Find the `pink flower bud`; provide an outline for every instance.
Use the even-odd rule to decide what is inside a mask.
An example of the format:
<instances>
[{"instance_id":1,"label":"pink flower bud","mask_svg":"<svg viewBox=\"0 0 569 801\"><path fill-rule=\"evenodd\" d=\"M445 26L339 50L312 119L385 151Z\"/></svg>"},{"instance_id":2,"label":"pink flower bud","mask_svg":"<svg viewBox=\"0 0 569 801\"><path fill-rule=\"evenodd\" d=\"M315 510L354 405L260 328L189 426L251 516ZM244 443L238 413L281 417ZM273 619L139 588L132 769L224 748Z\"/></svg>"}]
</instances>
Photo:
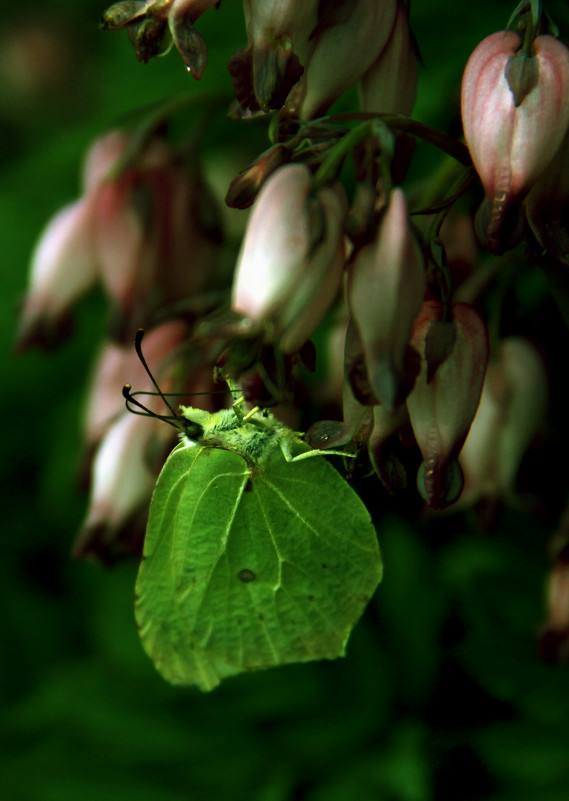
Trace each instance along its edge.
<instances>
[{"instance_id":1,"label":"pink flower bud","mask_svg":"<svg viewBox=\"0 0 569 801\"><path fill-rule=\"evenodd\" d=\"M344 262L343 220L347 209L342 188L323 187L314 198L311 194L311 173L305 165L291 164L281 168L271 175L264 185L253 207L238 259L232 294L232 308L264 328L266 336L286 353L292 353L300 347L318 326L337 294L341 280Z\"/></svg>"},{"instance_id":2,"label":"pink flower bud","mask_svg":"<svg viewBox=\"0 0 569 801\"><path fill-rule=\"evenodd\" d=\"M89 553L108 550L117 539L122 529L135 515L143 510L150 499L158 473L166 455L168 446L175 436L174 430L162 421L132 414L125 410L120 417L108 428L99 445L93 462L91 491L88 511L74 548L74 555L78 557Z\"/></svg>"},{"instance_id":3,"label":"pink flower bud","mask_svg":"<svg viewBox=\"0 0 569 801\"><path fill-rule=\"evenodd\" d=\"M16 345L18 350L23 350L33 345L50 346L57 344L65 332L65 324L72 305L95 283L97 272L97 263L93 245L93 198L87 198L65 207L49 222L40 239L33 254L29 288L23 304Z\"/></svg>"},{"instance_id":4,"label":"pink flower bud","mask_svg":"<svg viewBox=\"0 0 569 801\"><path fill-rule=\"evenodd\" d=\"M302 119L311 119L320 115L345 91L358 81L374 62L384 47L392 31L396 10L396 0L348 0L339 4L333 4L312 35L313 49L305 65L305 72L286 105L292 105Z\"/></svg>"},{"instance_id":5,"label":"pink flower bud","mask_svg":"<svg viewBox=\"0 0 569 801\"><path fill-rule=\"evenodd\" d=\"M131 138L122 130L113 130L96 139L91 145L85 156L82 175L83 193L89 194L104 182L113 178L113 172L128 148Z\"/></svg>"},{"instance_id":6,"label":"pink flower bud","mask_svg":"<svg viewBox=\"0 0 569 801\"><path fill-rule=\"evenodd\" d=\"M388 207L373 242L362 247L357 253L348 273L347 296L352 317L356 324L362 341L369 380L377 399L391 409L401 402L405 352L411 336L415 319L423 303L426 283L423 256L410 228L405 198L401 189L394 189L391 194Z\"/></svg>"},{"instance_id":7,"label":"pink flower bud","mask_svg":"<svg viewBox=\"0 0 569 801\"><path fill-rule=\"evenodd\" d=\"M319 421L308 430L305 439L312 447L323 449L342 446L350 442L357 451L367 446L369 458L374 470L387 491L392 494L406 487L407 479L405 471L392 449L393 436L404 426L408 424L407 408L403 404L393 411L381 405L365 405L357 400L352 390L353 379L350 374L354 368L362 359L363 349L354 322L350 321L347 328L345 339L343 393L343 423L332 421Z\"/></svg>"},{"instance_id":8,"label":"pink flower bud","mask_svg":"<svg viewBox=\"0 0 569 801\"><path fill-rule=\"evenodd\" d=\"M461 103L464 132L474 165L482 181L488 200L487 236L489 247L496 250L499 245L499 234L506 212L516 200L521 200L553 158L565 135L569 124L569 50L553 36L538 36L533 43L535 56L531 58L517 52L521 44L519 36L512 32L499 32L484 39L473 52L466 66L463 78Z\"/></svg>"},{"instance_id":9,"label":"pink flower bud","mask_svg":"<svg viewBox=\"0 0 569 801\"><path fill-rule=\"evenodd\" d=\"M415 102L417 90L417 56L409 25L407 4L398 0L395 18L392 29L386 44L374 62L362 76L359 85L360 104L362 111L396 114L411 115Z\"/></svg>"},{"instance_id":10,"label":"pink flower bud","mask_svg":"<svg viewBox=\"0 0 569 801\"><path fill-rule=\"evenodd\" d=\"M543 424L547 407L548 383L542 360L533 346L525 340L517 337L511 337L501 341L496 357L490 360L478 409L460 456L465 482L461 503L473 503L482 497L507 500L513 496L516 478L523 455Z\"/></svg>"},{"instance_id":11,"label":"pink flower bud","mask_svg":"<svg viewBox=\"0 0 569 801\"><path fill-rule=\"evenodd\" d=\"M154 140L134 164L125 168L117 178L103 182L94 190L97 194L95 244L102 282L110 297L128 323L126 329L130 338L138 326L146 326L156 310L171 304L184 302L202 290L209 279L221 240L220 232L213 223L218 213L210 192L197 172L190 176L180 165L176 156L162 140Z\"/></svg>"},{"instance_id":12,"label":"pink flower bud","mask_svg":"<svg viewBox=\"0 0 569 801\"><path fill-rule=\"evenodd\" d=\"M145 213L144 219L133 203L133 194L136 189L134 172L130 171L115 181L102 182L96 189L96 207L94 223L94 245L97 256L102 283L111 299L121 306L124 312L133 304L134 283L149 271L144 269L144 261L155 256L154 252L150 255L147 240L147 226L150 222Z\"/></svg>"},{"instance_id":13,"label":"pink flower bud","mask_svg":"<svg viewBox=\"0 0 569 801\"><path fill-rule=\"evenodd\" d=\"M478 406L488 358L488 340L484 323L475 311L465 304L456 304L452 309L452 322L442 322L442 305L436 302L426 302L416 324L411 344L421 355L421 369L407 403L411 425L423 458L417 479L419 491L431 507L442 509L456 500L462 488L462 476L456 460L467 435Z\"/></svg>"}]
</instances>

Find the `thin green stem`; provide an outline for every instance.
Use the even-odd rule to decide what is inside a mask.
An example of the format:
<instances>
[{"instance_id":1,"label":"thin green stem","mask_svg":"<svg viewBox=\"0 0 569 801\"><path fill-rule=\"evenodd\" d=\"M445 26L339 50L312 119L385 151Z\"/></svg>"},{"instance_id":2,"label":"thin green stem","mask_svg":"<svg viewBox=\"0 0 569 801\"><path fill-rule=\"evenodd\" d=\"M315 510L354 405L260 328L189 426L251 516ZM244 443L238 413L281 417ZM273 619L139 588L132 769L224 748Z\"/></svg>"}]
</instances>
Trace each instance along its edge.
<instances>
[{"instance_id":1,"label":"thin green stem","mask_svg":"<svg viewBox=\"0 0 569 801\"><path fill-rule=\"evenodd\" d=\"M411 118L400 115L354 112L335 115L328 118L328 122L358 121L362 122L376 120L383 122L391 131L405 132L432 144L458 161L465 166L470 166L472 162L467 146L454 138L432 127Z\"/></svg>"},{"instance_id":2,"label":"thin green stem","mask_svg":"<svg viewBox=\"0 0 569 801\"><path fill-rule=\"evenodd\" d=\"M367 138L372 132L372 126L367 122L362 125L358 126L342 137L340 141L331 147L323 162L314 175L313 184L316 189L329 182L335 178L345 157L352 151L355 146Z\"/></svg>"}]
</instances>

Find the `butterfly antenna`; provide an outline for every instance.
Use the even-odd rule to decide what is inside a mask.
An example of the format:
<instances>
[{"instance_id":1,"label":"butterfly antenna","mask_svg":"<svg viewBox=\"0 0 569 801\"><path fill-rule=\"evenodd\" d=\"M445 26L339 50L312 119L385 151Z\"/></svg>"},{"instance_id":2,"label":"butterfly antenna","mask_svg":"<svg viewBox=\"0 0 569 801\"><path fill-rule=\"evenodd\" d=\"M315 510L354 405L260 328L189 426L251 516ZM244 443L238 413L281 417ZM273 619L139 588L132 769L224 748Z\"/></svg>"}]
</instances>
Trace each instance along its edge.
<instances>
[{"instance_id":1,"label":"butterfly antenna","mask_svg":"<svg viewBox=\"0 0 569 801\"><path fill-rule=\"evenodd\" d=\"M134 414L138 414L155 418L167 423L173 427L179 430L179 425L173 422L170 417L158 414L150 410L136 399L131 392L132 388L131 384L125 384L122 390L122 394L127 404L128 411ZM132 404L143 411L137 411L130 408L129 404ZM176 414L173 419L178 420L179 418Z\"/></svg>"},{"instance_id":2,"label":"butterfly antenna","mask_svg":"<svg viewBox=\"0 0 569 801\"><path fill-rule=\"evenodd\" d=\"M141 343L144 336L144 329L141 328L137 330L135 337L135 350L143 366L153 385L164 403L175 419L178 419L178 416L161 390L148 366L142 351ZM130 398L136 405L141 406L141 404L133 400L131 395Z\"/></svg>"}]
</instances>

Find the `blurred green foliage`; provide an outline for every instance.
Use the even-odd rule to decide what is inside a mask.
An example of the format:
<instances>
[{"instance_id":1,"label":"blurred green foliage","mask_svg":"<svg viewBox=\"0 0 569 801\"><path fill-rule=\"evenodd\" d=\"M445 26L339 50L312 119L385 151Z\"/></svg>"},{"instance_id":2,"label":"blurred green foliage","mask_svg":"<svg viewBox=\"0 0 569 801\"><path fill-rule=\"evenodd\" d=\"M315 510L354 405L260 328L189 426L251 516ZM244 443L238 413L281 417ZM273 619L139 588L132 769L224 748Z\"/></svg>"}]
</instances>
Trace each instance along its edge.
<instances>
[{"instance_id":1,"label":"blurred green foliage","mask_svg":"<svg viewBox=\"0 0 569 801\"><path fill-rule=\"evenodd\" d=\"M2 621L0 743L0 798L10 801L305 801L427 801L446 797L464 801L566 801L569 785L569 671L539 663L535 637L541 618L547 527L519 513L508 512L492 535L482 535L466 515L457 515L412 526L392 512L378 518L378 532L385 559L385 580L351 640L346 660L290 667L230 680L210 695L169 687L158 677L139 645L132 612L135 564L120 564L111 571L68 560L69 548L86 506L77 484L80 414L89 362L103 334L104 306L96 295L81 304L75 337L55 353L5 357L3 362L1 487L4 543L0 563L0 617ZM245 40L239 1L225 0L198 24L209 45L210 62L200 86L195 84L174 54L144 66L137 64L125 35L99 33L96 23L103 6L94 0L15 5L3 12L0 113L0 234L3 256L0 330L5 354L11 351L18 298L24 291L29 254L47 216L77 195L79 164L89 142L134 109L179 93L231 89L224 62ZM424 58L417 118L459 132L458 87L466 57L482 37L505 26L513 5L489 0L468 4L415 0L411 19ZM567 333L554 321L554 335Z\"/></svg>"}]
</instances>

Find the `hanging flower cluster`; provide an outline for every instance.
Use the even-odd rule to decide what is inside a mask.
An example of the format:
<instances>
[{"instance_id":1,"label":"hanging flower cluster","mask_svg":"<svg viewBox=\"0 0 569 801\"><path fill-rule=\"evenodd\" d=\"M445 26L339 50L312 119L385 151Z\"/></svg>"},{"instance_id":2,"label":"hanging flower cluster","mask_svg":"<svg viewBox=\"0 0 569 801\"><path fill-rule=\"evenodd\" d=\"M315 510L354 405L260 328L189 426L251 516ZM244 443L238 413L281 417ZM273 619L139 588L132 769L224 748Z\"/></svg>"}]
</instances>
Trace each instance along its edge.
<instances>
[{"instance_id":1,"label":"hanging flower cluster","mask_svg":"<svg viewBox=\"0 0 569 801\"><path fill-rule=\"evenodd\" d=\"M103 287L112 310L108 337L95 372L85 426L85 441L92 459L91 504L75 552L107 555L147 502L170 435L161 420L146 421L125 413L119 389L126 380L146 391L153 390L129 347L139 327L148 328L146 355L163 386L186 390L208 381L203 370L213 368L240 386L248 403L275 407L294 421L305 411L308 444L321 449L346 446L353 456L351 475L377 474L384 497L407 492L430 513L482 502L519 503L515 483L526 451L544 429L548 402L548 378L542 355L524 331L509 330L502 318L500 273L511 256L556 275L569 267L566 213L569 202L569 50L542 17L522 7L516 29L491 34L479 44L465 64L460 106L466 145L411 118L417 92L418 55L405 0L243 0L246 43L228 62L235 95L227 104L232 118L267 117L271 120L268 149L226 182L226 205L243 211L244 235L239 247L224 244L216 203L198 165L199 142L189 150L171 142L165 123L106 133L90 150L85 165L82 197L52 218L37 246L20 323L19 348L54 345L66 335L71 307L96 281ZM208 47L194 25L216 3L212 0L124 0L104 11L102 25L109 30L126 29L141 62L175 47L195 79L204 76ZM442 151L443 167L432 182L414 183L406 177L417 138ZM325 117L333 103L355 86L360 109ZM569 321L569 295L558 288L554 296ZM559 612L556 599L555 626L568 630L569 611ZM303 369L315 368L319 381L303 382ZM191 365L179 355L184 346L198 356ZM151 397L146 409L160 417L159 401ZM557 570L555 587L566 581L567 567ZM334 409L336 420L316 420Z\"/></svg>"}]
</instances>

